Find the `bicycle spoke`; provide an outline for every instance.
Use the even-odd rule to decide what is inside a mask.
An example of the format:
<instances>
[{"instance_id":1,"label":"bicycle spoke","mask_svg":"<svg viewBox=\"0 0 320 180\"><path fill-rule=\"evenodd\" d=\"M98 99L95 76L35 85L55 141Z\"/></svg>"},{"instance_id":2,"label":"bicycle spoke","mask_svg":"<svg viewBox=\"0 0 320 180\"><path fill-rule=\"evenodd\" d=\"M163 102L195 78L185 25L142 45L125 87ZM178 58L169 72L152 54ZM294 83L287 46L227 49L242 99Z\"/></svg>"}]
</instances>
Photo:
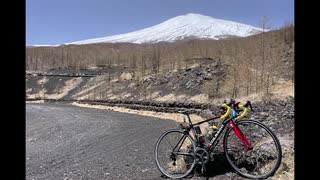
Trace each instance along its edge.
<instances>
[{"instance_id":1,"label":"bicycle spoke","mask_svg":"<svg viewBox=\"0 0 320 180\"><path fill-rule=\"evenodd\" d=\"M174 150L174 148L169 141L165 138L166 142L171 146L172 150Z\"/></svg>"}]
</instances>

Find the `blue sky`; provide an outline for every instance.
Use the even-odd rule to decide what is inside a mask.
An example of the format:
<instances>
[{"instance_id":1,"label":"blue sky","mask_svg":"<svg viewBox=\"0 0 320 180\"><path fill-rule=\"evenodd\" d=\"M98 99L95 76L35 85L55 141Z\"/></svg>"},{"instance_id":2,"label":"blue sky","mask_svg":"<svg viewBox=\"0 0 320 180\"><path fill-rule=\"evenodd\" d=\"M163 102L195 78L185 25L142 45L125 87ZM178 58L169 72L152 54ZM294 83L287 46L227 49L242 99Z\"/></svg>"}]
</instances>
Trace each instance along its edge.
<instances>
[{"instance_id":1,"label":"blue sky","mask_svg":"<svg viewBox=\"0 0 320 180\"><path fill-rule=\"evenodd\" d=\"M179 15L190 13L197 13L221 19L234 21L259 27L259 21L264 15L269 19L269 25L273 28L281 27L286 22L294 22L294 0L26 0L26 44L59 44L86 39L101 37L134 31L152 26Z\"/></svg>"}]
</instances>

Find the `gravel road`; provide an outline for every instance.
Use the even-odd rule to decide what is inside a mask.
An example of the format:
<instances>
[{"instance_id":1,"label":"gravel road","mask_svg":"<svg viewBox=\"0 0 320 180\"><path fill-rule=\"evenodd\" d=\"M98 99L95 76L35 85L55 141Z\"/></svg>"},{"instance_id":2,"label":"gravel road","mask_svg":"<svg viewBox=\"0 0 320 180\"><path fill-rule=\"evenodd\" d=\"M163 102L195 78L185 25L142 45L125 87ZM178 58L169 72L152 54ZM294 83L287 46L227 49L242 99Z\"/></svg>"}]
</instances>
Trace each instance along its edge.
<instances>
[{"instance_id":1,"label":"gravel road","mask_svg":"<svg viewBox=\"0 0 320 180\"><path fill-rule=\"evenodd\" d=\"M26 179L56 179L54 180L80 179L164 179L154 163L154 148L156 141L160 134L170 128L178 126L173 120L165 120L156 118L97 109L85 108L62 104L26 104ZM244 179L230 172L226 174L214 175L208 179L231 179ZM204 177L196 176L190 179L207 179Z\"/></svg>"}]
</instances>

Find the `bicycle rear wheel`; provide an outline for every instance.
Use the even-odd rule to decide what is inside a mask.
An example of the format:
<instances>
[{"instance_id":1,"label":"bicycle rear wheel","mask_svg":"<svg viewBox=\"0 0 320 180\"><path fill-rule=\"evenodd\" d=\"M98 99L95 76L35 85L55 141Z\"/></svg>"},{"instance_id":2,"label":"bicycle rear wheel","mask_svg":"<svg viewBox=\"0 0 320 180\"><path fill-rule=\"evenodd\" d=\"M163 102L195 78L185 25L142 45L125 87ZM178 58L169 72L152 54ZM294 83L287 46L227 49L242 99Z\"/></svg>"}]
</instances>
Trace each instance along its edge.
<instances>
[{"instance_id":1,"label":"bicycle rear wheel","mask_svg":"<svg viewBox=\"0 0 320 180\"><path fill-rule=\"evenodd\" d=\"M190 135L186 134L180 130L169 130L161 135L156 144L155 151L155 158L158 169L166 176L170 178L182 178L188 176L192 171L196 161L194 155L195 144L193 140Z\"/></svg>"},{"instance_id":2,"label":"bicycle rear wheel","mask_svg":"<svg viewBox=\"0 0 320 180\"><path fill-rule=\"evenodd\" d=\"M236 171L245 177L257 179L266 178L274 174L279 167L282 157L282 152L281 147L279 141L273 132L267 127L263 124L257 121L251 120L242 120L235 123L236 125L248 140L251 144L251 148L246 148L242 142L233 131L231 134L232 128L228 128L224 137L224 149L227 160Z\"/></svg>"}]
</instances>

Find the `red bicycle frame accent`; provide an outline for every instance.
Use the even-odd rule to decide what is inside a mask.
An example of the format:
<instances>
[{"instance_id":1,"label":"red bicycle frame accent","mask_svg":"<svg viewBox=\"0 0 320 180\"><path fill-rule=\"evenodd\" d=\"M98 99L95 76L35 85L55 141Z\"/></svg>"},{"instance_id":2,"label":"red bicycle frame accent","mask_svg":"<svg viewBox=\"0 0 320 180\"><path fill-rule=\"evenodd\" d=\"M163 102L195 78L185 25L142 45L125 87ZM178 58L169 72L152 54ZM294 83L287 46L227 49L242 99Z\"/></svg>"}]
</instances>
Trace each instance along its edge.
<instances>
[{"instance_id":1,"label":"red bicycle frame accent","mask_svg":"<svg viewBox=\"0 0 320 180\"><path fill-rule=\"evenodd\" d=\"M226 120L230 122L228 122L229 125L233 130L236 135L241 141L246 149L251 148L252 146L248 139L246 137L234 122L232 119L230 119ZM223 115L220 114L219 115L209 118L203 121L197 122L199 123L192 124L191 120L189 116L190 115L187 115L189 122L189 128L206 122L219 118ZM219 136L221 132L221 128L225 127L226 126L222 126L218 131L215 136L210 142L208 145L208 148L212 148L211 147L215 142L217 138L217 136Z\"/></svg>"},{"instance_id":2,"label":"red bicycle frame accent","mask_svg":"<svg viewBox=\"0 0 320 180\"><path fill-rule=\"evenodd\" d=\"M232 121L228 121L230 122L228 123L233 130L236 135L241 141L243 144L246 150L247 149L251 147L251 144L244 134L242 132L235 123L231 120Z\"/></svg>"}]
</instances>

